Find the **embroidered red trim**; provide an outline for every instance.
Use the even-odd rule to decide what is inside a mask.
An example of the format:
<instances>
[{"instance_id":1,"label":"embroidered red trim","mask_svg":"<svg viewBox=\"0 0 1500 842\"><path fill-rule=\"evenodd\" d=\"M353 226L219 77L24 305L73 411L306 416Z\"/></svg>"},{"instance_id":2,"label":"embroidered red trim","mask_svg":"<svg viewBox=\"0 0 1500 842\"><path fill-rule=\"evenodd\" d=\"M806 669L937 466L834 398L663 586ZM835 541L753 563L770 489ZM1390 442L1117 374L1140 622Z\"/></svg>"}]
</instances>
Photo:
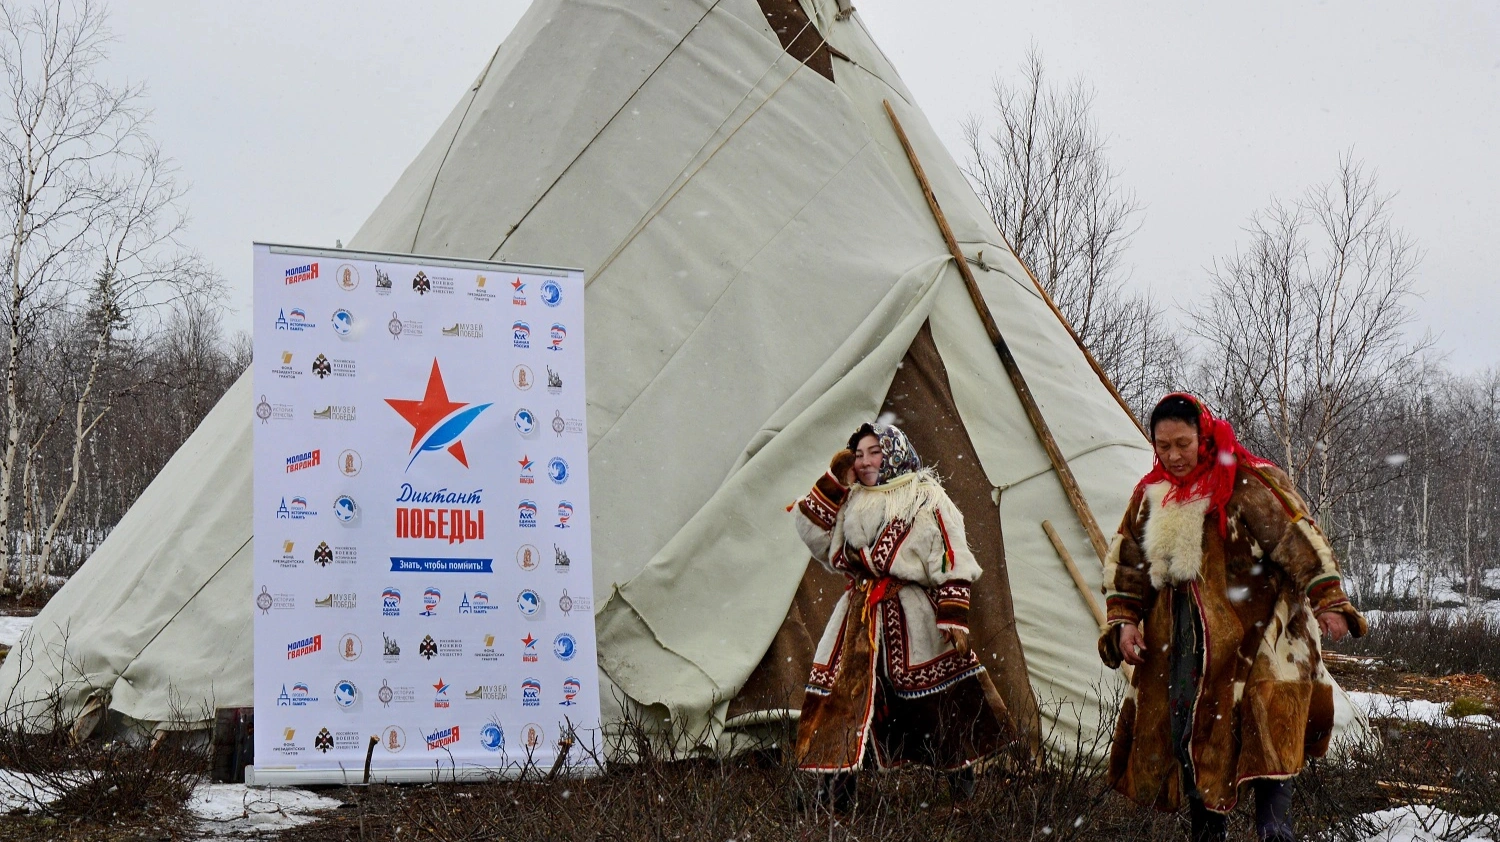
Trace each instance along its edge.
<instances>
[{"instance_id":1,"label":"embroidered red trim","mask_svg":"<svg viewBox=\"0 0 1500 842\"><path fill-rule=\"evenodd\" d=\"M895 558L911 531L912 525L901 519L896 519L887 524L866 556L871 572L880 577L888 576Z\"/></svg>"},{"instance_id":2,"label":"embroidered red trim","mask_svg":"<svg viewBox=\"0 0 1500 842\"><path fill-rule=\"evenodd\" d=\"M945 523L940 510L935 508L934 513L944 549L940 566L942 572L947 573L956 565L955 556Z\"/></svg>"}]
</instances>

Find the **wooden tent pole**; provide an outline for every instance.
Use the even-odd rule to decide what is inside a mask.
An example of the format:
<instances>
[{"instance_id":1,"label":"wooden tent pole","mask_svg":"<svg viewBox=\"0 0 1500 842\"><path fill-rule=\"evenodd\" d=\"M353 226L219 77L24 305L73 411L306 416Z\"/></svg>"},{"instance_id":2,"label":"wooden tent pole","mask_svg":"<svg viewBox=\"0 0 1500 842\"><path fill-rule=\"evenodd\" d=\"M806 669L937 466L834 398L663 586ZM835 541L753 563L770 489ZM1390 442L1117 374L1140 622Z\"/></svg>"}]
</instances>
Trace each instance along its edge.
<instances>
[{"instance_id":1,"label":"wooden tent pole","mask_svg":"<svg viewBox=\"0 0 1500 842\"><path fill-rule=\"evenodd\" d=\"M999 231L1001 238L1031 280L1044 301L1065 328L1100 380L1109 391L1135 427L1149 440L1150 436L1111 380L1073 328L1070 322L1057 306L1048 292L1025 262L1010 244L1003 231Z\"/></svg>"},{"instance_id":2,"label":"wooden tent pole","mask_svg":"<svg viewBox=\"0 0 1500 842\"><path fill-rule=\"evenodd\" d=\"M884 107L924 194L925 198L958 268L972 302L1032 425L1046 452L1067 497L1102 563L1107 553L1107 545L1089 506L1053 436L1030 390L983 297L976 281L943 213L917 156L889 101L885 99Z\"/></svg>"},{"instance_id":3,"label":"wooden tent pole","mask_svg":"<svg viewBox=\"0 0 1500 842\"><path fill-rule=\"evenodd\" d=\"M1074 560L1049 520L1042 520L1041 525L1101 630L1108 626L1107 616L1098 603Z\"/></svg>"},{"instance_id":4,"label":"wooden tent pole","mask_svg":"<svg viewBox=\"0 0 1500 842\"><path fill-rule=\"evenodd\" d=\"M1100 606L1063 541L1048 520L1043 520L1041 525L1073 580L1075 585L1082 596L1102 633L1109 630L1107 615ZM1133 683L1134 666L1124 662L1120 667L1127 682Z\"/></svg>"}]
</instances>

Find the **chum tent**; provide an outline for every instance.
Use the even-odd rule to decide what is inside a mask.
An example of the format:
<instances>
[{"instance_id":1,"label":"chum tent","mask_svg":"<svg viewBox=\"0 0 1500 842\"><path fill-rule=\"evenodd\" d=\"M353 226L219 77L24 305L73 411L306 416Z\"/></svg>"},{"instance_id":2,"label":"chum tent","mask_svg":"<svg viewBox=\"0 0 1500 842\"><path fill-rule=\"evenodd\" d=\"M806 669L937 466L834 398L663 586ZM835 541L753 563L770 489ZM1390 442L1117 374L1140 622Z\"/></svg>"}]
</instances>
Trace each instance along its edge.
<instances>
[{"instance_id":1,"label":"chum tent","mask_svg":"<svg viewBox=\"0 0 1500 842\"><path fill-rule=\"evenodd\" d=\"M596 619L605 723L631 712L668 724L687 743L722 750L744 729L796 710L815 641L843 583L810 563L785 506L803 494L859 422L893 412L965 513L970 540L986 572L974 588L973 641L1012 712L1067 744L1089 745L1121 684L1096 656L1097 621L1042 526L1049 522L1095 594L1102 574L1097 554L968 293L884 104L898 117L1036 407L1104 535L1111 533L1151 455L1143 436L1010 249L848 0L690 0L645 4L616 0L536 0L441 126L350 242L353 249L585 267L587 282L587 385ZM29 643L0 666L0 696L34 703L61 687L66 717L85 711L164 728L201 726L213 708L251 705L252 389L248 371L223 397L89 560L37 617Z\"/></svg>"}]
</instances>

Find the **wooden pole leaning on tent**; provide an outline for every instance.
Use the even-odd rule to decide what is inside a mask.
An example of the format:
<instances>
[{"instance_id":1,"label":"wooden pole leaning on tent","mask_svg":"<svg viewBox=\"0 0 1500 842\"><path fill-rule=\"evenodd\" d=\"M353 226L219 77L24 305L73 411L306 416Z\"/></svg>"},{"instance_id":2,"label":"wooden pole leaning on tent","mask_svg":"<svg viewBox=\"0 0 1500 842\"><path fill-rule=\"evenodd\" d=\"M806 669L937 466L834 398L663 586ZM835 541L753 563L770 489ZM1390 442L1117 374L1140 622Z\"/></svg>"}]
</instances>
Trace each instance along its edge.
<instances>
[{"instance_id":1,"label":"wooden pole leaning on tent","mask_svg":"<svg viewBox=\"0 0 1500 842\"><path fill-rule=\"evenodd\" d=\"M1041 525L1088 607L1102 633L1109 630L1107 615L1098 602L1064 543L1049 520L1043 520ZM1134 667L1127 663L1120 666L1127 681L1133 681Z\"/></svg>"},{"instance_id":2,"label":"wooden pole leaning on tent","mask_svg":"<svg viewBox=\"0 0 1500 842\"><path fill-rule=\"evenodd\" d=\"M1098 603L1071 554L1049 520L1042 520L1041 526L1051 542L1101 631L1107 627L1107 616Z\"/></svg>"},{"instance_id":3,"label":"wooden pole leaning on tent","mask_svg":"<svg viewBox=\"0 0 1500 842\"><path fill-rule=\"evenodd\" d=\"M1107 553L1107 544L1086 500L1079 487L1038 406L979 289L978 285L943 213L917 156L889 101L885 99L884 106L937 224L954 259L989 339L994 347L1034 430L1041 441L1066 495L1102 563Z\"/></svg>"},{"instance_id":4,"label":"wooden pole leaning on tent","mask_svg":"<svg viewBox=\"0 0 1500 842\"><path fill-rule=\"evenodd\" d=\"M1149 440L1150 436L1110 378L1074 329L1069 321L1026 263L1010 244L1003 231L999 231L1000 236L1029 277L1044 301L1065 328L1100 380L1110 392L1135 427Z\"/></svg>"}]
</instances>

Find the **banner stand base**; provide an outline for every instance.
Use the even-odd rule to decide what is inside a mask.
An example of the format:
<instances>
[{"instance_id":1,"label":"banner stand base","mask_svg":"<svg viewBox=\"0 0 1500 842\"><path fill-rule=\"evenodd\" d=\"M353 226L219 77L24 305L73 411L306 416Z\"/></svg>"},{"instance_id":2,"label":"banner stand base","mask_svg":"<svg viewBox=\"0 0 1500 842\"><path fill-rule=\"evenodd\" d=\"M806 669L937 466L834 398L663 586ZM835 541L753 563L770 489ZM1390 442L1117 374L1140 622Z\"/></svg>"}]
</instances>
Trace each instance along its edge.
<instances>
[{"instance_id":1,"label":"banner stand base","mask_svg":"<svg viewBox=\"0 0 1500 842\"><path fill-rule=\"evenodd\" d=\"M370 783L411 784L440 783L474 783L490 781L515 781L523 777L533 781L545 780L548 768L512 766L505 768L471 766L435 765L430 768L371 769ZM245 784L254 787L300 787L324 785L359 786L363 781L363 770L354 768L346 770L330 769L304 770L284 768L261 768L245 766ZM566 767L559 775L558 780L595 777L604 771L594 764Z\"/></svg>"}]
</instances>

